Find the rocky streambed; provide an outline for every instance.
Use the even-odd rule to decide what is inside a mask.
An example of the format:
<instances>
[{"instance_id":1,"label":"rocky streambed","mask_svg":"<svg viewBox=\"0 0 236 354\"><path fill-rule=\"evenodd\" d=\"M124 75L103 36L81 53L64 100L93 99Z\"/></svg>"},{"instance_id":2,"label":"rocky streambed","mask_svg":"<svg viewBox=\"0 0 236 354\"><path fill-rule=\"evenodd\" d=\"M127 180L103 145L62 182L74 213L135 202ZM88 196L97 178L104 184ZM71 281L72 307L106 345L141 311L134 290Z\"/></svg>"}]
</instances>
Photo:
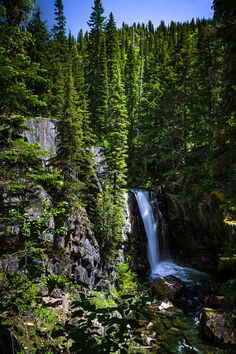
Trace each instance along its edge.
<instances>
[{"instance_id":1,"label":"rocky streambed","mask_svg":"<svg viewBox=\"0 0 236 354\"><path fill-rule=\"evenodd\" d=\"M150 306L150 310L152 314L152 319L146 326L143 335L150 352L157 353L190 353L213 354L236 353L236 328L235 323L236 315L235 308L232 303L231 308L226 309L224 296L216 295L216 288L218 292L219 284L213 283L209 278L207 282L187 283L172 275L164 277L160 277L152 282L152 291L154 300Z\"/></svg>"}]
</instances>

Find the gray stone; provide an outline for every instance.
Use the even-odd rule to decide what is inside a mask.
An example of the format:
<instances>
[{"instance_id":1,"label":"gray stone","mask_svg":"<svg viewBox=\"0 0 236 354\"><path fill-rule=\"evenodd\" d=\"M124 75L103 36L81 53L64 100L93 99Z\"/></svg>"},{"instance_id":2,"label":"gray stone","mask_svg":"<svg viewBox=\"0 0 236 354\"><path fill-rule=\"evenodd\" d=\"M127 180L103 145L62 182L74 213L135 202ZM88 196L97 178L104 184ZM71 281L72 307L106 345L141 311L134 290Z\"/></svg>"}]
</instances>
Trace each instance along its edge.
<instances>
[{"instance_id":1,"label":"gray stone","mask_svg":"<svg viewBox=\"0 0 236 354\"><path fill-rule=\"evenodd\" d=\"M86 269L80 265L76 267L75 272L75 280L78 282L80 282L87 285L90 285L91 281L88 275L88 273Z\"/></svg>"},{"instance_id":2,"label":"gray stone","mask_svg":"<svg viewBox=\"0 0 236 354\"><path fill-rule=\"evenodd\" d=\"M48 307L52 307L54 308L62 304L62 298L58 298L56 299L49 296L47 297L42 297L42 301L44 305Z\"/></svg>"},{"instance_id":3,"label":"gray stone","mask_svg":"<svg viewBox=\"0 0 236 354\"><path fill-rule=\"evenodd\" d=\"M203 333L207 338L211 340L217 344L232 345L236 345L236 331L235 324L236 312L228 312L221 310L217 310L210 308L204 308L202 315L201 322Z\"/></svg>"},{"instance_id":4,"label":"gray stone","mask_svg":"<svg viewBox=\"0 0 236 354\"><path fill-rule=\"evenodd\" d=\"M94 147L96 148L92 148L92 152L94 155L94 164L99 181L100 180L106 175L107 170L107 166L104 154L103 148L101 147Z\"/></svg>"},{"instance_id":5,"label":"gray stone","mask_svg":"<svg viewBox=\"0 0 236 354\"><path fill-rule=\"evenodd\" d=\"M50 120L47 118L43 118L39 117L41 118L35 118L29 119L27 123L28 125L31 130L28 130L23 133L23 137L25 137L29 143L38 143L41 151L47 151L48 153L47 157L43 156L42 155L42 159L46 160L51 158L55 156L57 151L57 136L56 121L54 120Z\"/></svg>"}]
</instances>

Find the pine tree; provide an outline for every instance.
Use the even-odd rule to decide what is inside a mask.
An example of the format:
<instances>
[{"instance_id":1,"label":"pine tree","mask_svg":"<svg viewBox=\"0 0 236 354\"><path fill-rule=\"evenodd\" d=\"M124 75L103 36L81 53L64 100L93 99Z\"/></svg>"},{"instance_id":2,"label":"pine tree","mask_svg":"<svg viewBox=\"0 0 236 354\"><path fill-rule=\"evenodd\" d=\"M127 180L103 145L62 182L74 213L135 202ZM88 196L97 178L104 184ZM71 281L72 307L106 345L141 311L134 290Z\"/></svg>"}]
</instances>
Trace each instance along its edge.
<instances>
[{"instance_id":1,"label":"pine tree","mask_svg":"<svg viewBox=\"0 0 236 354\"><path fill-rule=\"evenodd\" d=\"M106 43L109 50L108 62L109 74L109 88L108 95L109 98L107 126L107 143L106 154L108 162L110 174L110 179L112 182L114 190L114 195L118 192L120 188L124 187L126 183L126 175L127 169L126 165L127 151L127 130L128 126L127 121L128 116L127 115L125 95L124 88L121 77L120 66L120 62L117 31L113 15L111 13L106 30Z\"/></svg>"},{"instance_id":2,"label":"pine tree","mask_svg":"<svg viewBox=\"0 0 236 354\"><path fill-rule=\"evenodd\" d=\"M108 93L107 68L106 49L105 37L103 32L105 17L102 16L104 11L100 0L95 0L92 14L88 23L90 27L89 41L87 49L88 53L87 81L89 88L88 96L89 98L89 104L91 116L91 124L96 135L99 141L102 141L105 134L105 130L107 117Z\"/></svg>"},{"instance_id":3,"label":"pine tree","mask_svg":"<svg viewBox=\"0 0 236 354\"><path fill-rule=\"evenodd\" d=\"M66 24L66 19L64 15L64 6L62 0L55 0L54 7L55 5L55 10L54 15L55 13L55 19L56 23L54 26L52 32L53 30L54 39L57 41L61 41L65 38Z\"/></svg>"},{"instance_id":4,"label":"pine tree","mask_svg":"<svg viewBox=\"0 0 236 354\"><path fill-rule=\"evenodd\" d=\"M30 13L33 8L33 6L35 2L35 0L20 0L22 1L16 0L10 0L12 1L6 0L0 0L0 5L1 7L2 5L5 10L6 14L6 21L9 26L18 27L22 24L23 21L28 21L30 16Z\"/></svg>"},{"instance_id":5,"label":"pine tree","mask_svg":"<svg viewBox=\"0 0 236 354\"><path fill-rule=\"evenodd\" d=\"M50 43L49 34L48 30L45 23L41 19L40 13L40 9L38 7L32 16L31 20L27 26L27 31L32 35L32 41L30 41L27 50L28 54L32 60L40 64L40 66L42 69L42 80L35 85L33 82L31 86L32 91L37 93L41 99L47 102L48 100L48 92L50 88L49 81L50 74L48 70L49 54ZM43 107L39 107L34 110L34 115L42 115L47 116L49 111L49 107L41 108Z\"/></svg>"},{"instance_id":6,"label":"pine tree","mask_svg":"<svg viewBox=\"0 0 236 354\"><path fill-rule=\"evenodd\" d=\"M110 13L108 22L107 22L105 31L106 41L106 52L107 60L108 76L108 80L109 84L112 81L113 77L112 77L114 69L113 66L115 62L115 65L119 65L120 55L118 44L118 33L116 28L116 24L112 13Z\"/></svg>"},{"instance_id":7,"label":"pine tree","mask_svg":"<svg viewBox=\"0 0 236 354\"><path fill-rule=\"evenodd\" d=\"M47 104L50 108L50 113L53 117L57 117L63 106L64 96L64 91L65 79L68 73L66 72L68 63L68 52L67 39L65 35L65 24L66 22L64 14L64 8L62 0L55 0L55 19L56 23L53 28L52 31L54 38L54 40L49 51L49 57L48 70L50 74L50 86Z\"/></svg>"},{"instance_id":8,"label":"pine tree","mask_svg":"<svg viewBox=\"0 0 236 354\"><path fill-rule=\"evenodd\" d=\"M137 58L135 54L135 49L133 41L130 44L127 55L127 58L125 66L125 89L127 108L129 126L128 131L128 142L129 150L128 154L129 158L128 163L130 169L133 164L134 159L133 158L135 141L137 136L138 122L138 116L137 118L138 113L139 91L139 64Z\"/></svg>"},{"instance_id":9,"label":"pine tree","mask_svg":"<svg viewBox=\"0 0 236 354\"><path fill-rule=\"evenodd\" d=\"M41 100L37 93L32 91L32 87L37 87L43 81L42 72L38 63L31 61L27 53L27 49L31 40L30 34L19 27L20 23L28 14L28 10L30 2L21 3L21 10L26 5L26 10L21 13L21 16L17 11L17 20L11 20L11 12L0 24L0 50L1 54L0 58L1 84L0 109L1 124L0 135L1 150L0 157L1 180L0 182L1 196L5 193L8 195L12 194L16 196L24 193L27 189L30 190L34 184L34 179L30 176L34 173L38 175L42 172L42 165L39 156L42 154L37 145L26 142L22 137L22 132L27 129L26 122L28 117L32 116L34 110L38 107L45 106L45 102ZM15 2L6 5L15 7ZM9 10L6 6L6 15ZM0 203L3 203L1 197Z\"/></svg>"},{"instance_id":10,"label":"pine tree","mask_svg":"<svg viewBox=\"0 0 236 354\"><path fill-rule=\"evenodd\" d=\"M41 18L40 10L41 9L37 8L32 17L27 27L27 31L32 34L33 43L30 44L28 48L28 52L32 60L36 61L42 65L44 67L46 67L47 59L48 61L49 39L49 33L46 24Z\"/></svg>"},{"instance_id":11,"label":"pine tree","mask_svg":"<svg viewBox=\"0 0 236 354\"><path fill-rule=\"evenodd\" d=\"M64 197L69 196L69 198L75 199L80 190L84 189L85 187L81 177L83 172L82 168L84 160L84 153L83 134L82 125L83 125L81 113L77 111L77 97L72 72L72 66L70 62L64 90L64 103L58 124L58 132L60 140L56 163L64 179L64 189L63 191Z\"/></svg>"}]
</instances>

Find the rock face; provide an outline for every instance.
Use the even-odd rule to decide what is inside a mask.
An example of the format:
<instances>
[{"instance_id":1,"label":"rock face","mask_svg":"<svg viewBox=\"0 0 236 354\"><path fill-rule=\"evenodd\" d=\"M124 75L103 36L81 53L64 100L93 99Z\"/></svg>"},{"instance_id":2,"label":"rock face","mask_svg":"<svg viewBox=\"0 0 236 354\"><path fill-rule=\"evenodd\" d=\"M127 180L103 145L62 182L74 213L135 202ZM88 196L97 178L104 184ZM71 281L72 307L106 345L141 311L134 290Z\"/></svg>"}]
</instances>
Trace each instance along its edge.
<instances>
[{"instance_id":1,"label":"rock face","mask_svg":"<svg viewBox=\"0 0 236 354\"><path fill-rule=\"evenodd\" d=\"M23 137L25 137L29 143L37 143L40 145L40 149L43 151L47 151L48 152L48 156L44 157L43 155L42 158L43 159L47 160L55 156L57 151L57 135L56 122L55 120L51 120L47 118L33 118L28 120L27 125L29 126L30 130L28 130L23 133Z\"/></svg>"},{"instance_id":2,"label":"rock face","mask_svg":"<svg viewBox=\"0 0 236 354\"><path fill-rule=\"evenodd\" d=\"M51 243L46 251L47 255L47 259L39 262L45 269L47 274L65 275L76 282L91 287L100 286L102 282L103 272L100 260L100 250L94 234L92 225L89 220L85 209L80 207L74 207L64 221L64 225L68 230L66 236L55 236L53 230L57 227L57 223L52 216L50 222L49 230L53 232L48 232L44 235ZM28 262L27 255L23 254L23 245L24 241L21 235L21 222L9 220L0 223L0 237L1 245L0 256L0 270L14 272L23 273ZM28 120L28 125L30 129L23 133L23 137L30 143L39 143L41 151L48 151L48 157L42 156L43 163L47 165L47 161L56 156L58 139L57 136L56 121L43 118L36 118ZM42 200L47 199L51 205L52 198L41 185L34 185L32 189L18 195L3 195L3 207L7 209L20 209L28 214L32 221L41 216L39 211ZM101 148L97 148L94 152L95 156L95 165L97 172L99 178L104 176L105 170L105 160ZM110 287L112 284L106 281L106 286ZM8 252L8 256L4 255Z\"/></svg>"},{"instance_id":3,"label":"rock face","mask_svg":"<svg viewBox=\"0 0 236 354\"><path fill-rule=\"evenodd\" d=\"M211 340L216 344L220 344L224 346L232 345L236 347L236 325L235 327L236 313L234 312L226 312L222 310L217 310L209 308L204 308L203 310L201 322L204 336Z\"/></svg>"},{"instance_id":4,"label":"rock face","mask_svg":"<svg viewBox=\"0 0 236 354\"><path fill-rule=\"evenodd\" d=\"M165 193L164 197L166 208L168 212L168 223L170 227L170 250L172 255L180 259L193 267L206 272L213 272L217 271L218 263L218 256L225 247L225 243L228 238L227 232L224 224L222 212L218 207L218 202L214 196L208 196L204 201L187 203L183 195L178 195L169 193Z\"/></svg>"},{"instance_id":5,"label":"rock face","mask_svg":"<svg viewBox=\"0 0 236 354\"><path fill-rule=\"evenodd\" d=\"M99 180L101 180L105 177L107 169L107 166L104 154L103 148L101 147L94 147L96 148L92 148L92 152L94 155L94 164L96 171L97 176Z\"/></svg>"},{"instance_id":6,"label":"rock face","mask_svg":"<svg viewBox=\"0 0 236 354\"><path fill-rule=\"evenodd\" d=\"M140 276L149 275L150 268L147 256L147 237L137 203L134 194L130 191L127 198L128 210L127 217L129 225L126 232L127 237L127 241L125 245L124 253L130 255L130 256L127 260L131 266L133 270Z\"/></svg>"}]
</instances>

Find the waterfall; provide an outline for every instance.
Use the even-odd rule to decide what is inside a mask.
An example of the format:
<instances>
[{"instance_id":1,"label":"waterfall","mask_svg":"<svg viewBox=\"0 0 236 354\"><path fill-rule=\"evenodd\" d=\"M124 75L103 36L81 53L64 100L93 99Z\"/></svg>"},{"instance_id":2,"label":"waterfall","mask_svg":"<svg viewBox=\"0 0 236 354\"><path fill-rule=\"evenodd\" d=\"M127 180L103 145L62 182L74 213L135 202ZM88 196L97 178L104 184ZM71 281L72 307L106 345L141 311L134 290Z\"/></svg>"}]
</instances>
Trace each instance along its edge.
<instances>
[{"instance_id":1,"label":"waterfall","mask_svg":"<svg viewBox=\"0 0 236 354\"><path fill-rule=\"evenodd\" d=\"M158 264L160 260L160 253L158 240L157 235L157 224L154 215L151 203L149 199L149 195L148 191L137 190L133 190L136 198L141 215L146 233L148 241L148 258L151 269L151 277L157 273Z\"/></svg>"},{"instance_id":2,"label":"waterfall","mask_svg":"<svg viewBox=\"0 0 236 354\"><path fill-rule=\"evenodd\" d=\"M173 275L186 282L187 283L197 283L197 279L202 281L206 279L206 274L191 268L179 266L173 261L169 258L168 243L166 237L166 233L167 229L166 224L164 218L159 209L157 209L157 220L156 220L153 209L153 203L156 201L151 201L149 197L149 192L144 190L132 189L131 191L134 193L139 209L146 233L147 237L148 249L148 260L150 265L151 271L150 277L153 281L158 277L164 277L169 275Z\"/></svg>"}]
</instances>

